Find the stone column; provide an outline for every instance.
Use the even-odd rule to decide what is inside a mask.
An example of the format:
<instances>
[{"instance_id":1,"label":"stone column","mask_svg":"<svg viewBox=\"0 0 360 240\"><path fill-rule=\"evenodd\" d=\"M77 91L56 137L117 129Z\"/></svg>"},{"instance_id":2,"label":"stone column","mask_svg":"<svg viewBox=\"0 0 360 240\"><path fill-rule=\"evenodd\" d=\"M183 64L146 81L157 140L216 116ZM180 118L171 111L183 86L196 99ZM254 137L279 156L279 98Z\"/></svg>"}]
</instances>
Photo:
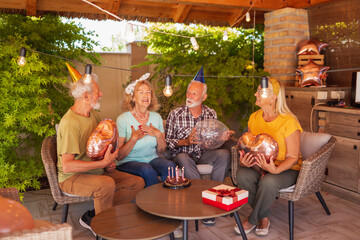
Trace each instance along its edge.
<instances>
[{"instance_id":1,"label":"stone column","mask_svg":"<svg viewBox=\"0 0 360 240\"><path fill-rule=\"evenodd\" d=\"M309 30L307 10L291 8L285 8L274 11L265 14L265 37L264 60L264 66L265 70L275 77L278 81L282 82L285 86L293 86L297 85L296 76L276 76L276 74L294 74L295 70L298 66L297 50L297 43L302 40L310 38Z\"/></svg>"}]
</instances>

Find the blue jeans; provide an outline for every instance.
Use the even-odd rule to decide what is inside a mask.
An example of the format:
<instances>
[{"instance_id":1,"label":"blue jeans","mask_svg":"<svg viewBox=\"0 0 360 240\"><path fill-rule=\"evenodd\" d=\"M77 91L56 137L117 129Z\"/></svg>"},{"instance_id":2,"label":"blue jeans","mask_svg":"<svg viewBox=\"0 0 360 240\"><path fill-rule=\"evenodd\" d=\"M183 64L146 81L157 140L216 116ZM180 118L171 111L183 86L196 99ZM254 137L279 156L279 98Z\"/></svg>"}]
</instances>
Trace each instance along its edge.
<instances>
[{"instance_id":1,"label":"blue jeans","mask_svg":"<svg viewBox=\"0 0 360 240\"><path fill-rule=\"evenodd\" d=\"M168 175L168 167L173 167L174 169L177 165L173 162L165 159L159 158L155 158L149 163L133 161L127 162L120 165L116 167L117 170L139 176L143 178L145 182L145 187L146 187L159 183L158 176L162 179L160 180L165 181Z\"/></svg>"}]
</instances>

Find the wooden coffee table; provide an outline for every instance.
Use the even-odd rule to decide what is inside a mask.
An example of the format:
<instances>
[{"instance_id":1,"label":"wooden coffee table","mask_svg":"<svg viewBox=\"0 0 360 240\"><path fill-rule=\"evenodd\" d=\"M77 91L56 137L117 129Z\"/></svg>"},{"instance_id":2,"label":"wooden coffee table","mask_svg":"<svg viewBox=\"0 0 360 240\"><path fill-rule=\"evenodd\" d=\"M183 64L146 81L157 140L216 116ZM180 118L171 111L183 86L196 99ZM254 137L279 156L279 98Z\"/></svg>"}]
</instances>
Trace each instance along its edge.
<instances>
[{"instance_id":1,"label":"wooden coffee table","mask_svg":"<svg viewBox=\"0 0 360 240\"><path fill-rule=\"evenodd\" d=\"M92 230L97 234L97 238L114 239L118 240L125 239L155 239L170 234L170 238L174 239L173 231L181 226L181 221L172 219L159 217L145 212L138 208L133 202L129 204L122 204L103 211L92 219L91 224Z\"/></svg>"},{"instance_id":2,"label":"wooden coffee table","mask_svg":"<svg viewBox=\"0 0 360 240\"><path fill-rule=\"evenodd\" d=\"M202 191L224 183L210 180L196 179L191 179L191 186L187 187L188 188L174 190L168 188L164 188L162 183L156 184L146 188L137 194L136 201L137 206L144 211L154 215L174 219L183 220L183 239L188 240L188 220L194 220L212 218L223 216L233 212L235 219L244 240L248 240L237 212L242 206L241 206L230 211L227 211L202 203Z\"/></svg>"}]
</instances>

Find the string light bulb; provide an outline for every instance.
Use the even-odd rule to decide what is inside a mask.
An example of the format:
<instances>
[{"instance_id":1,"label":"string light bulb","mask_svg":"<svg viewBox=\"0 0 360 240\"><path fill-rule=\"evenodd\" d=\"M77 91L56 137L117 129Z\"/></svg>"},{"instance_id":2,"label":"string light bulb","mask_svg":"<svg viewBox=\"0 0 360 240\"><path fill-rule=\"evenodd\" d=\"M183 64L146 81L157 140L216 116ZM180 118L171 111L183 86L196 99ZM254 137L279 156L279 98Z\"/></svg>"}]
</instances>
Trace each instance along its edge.
<instances>
[{"instance_id":1,"label":"string light bulb","mask_svg":"<svg viewBox=\"0 0 360 240\"><path fill-rule=\"evenodd\" d=\"M84 76L83 81L85 84L90 84L92 81L91 72L92 74L92 66L89 64L87 64L85 68L85 72Z\"/></svg>"},{"instance_id":2,"label":"string light bulb","mask_svg":"<svg viewBox=\"0 0 360 240\"><path fill-rule=\"evenodd\" d=\"M192 46L195 51L199 50L199 46L197 42L195 37L191 37L190 39Z\"/></svg>"},{"instance_id":3,"label":"string light bulb","mask_svg":"<svg viewBox=\"0 0 360 240\"><path fill-rule=\"evenodd\" d=\"M260 94L262 98L266 98L269 97L270 93L270 88L268 86L268 78L265 76L264 75L261 79L260 85L261 83L261 89Z\"/></svg>"},{"instance_id":4,"label":"string light bulb","mask_svg":"<svg viewBox=\"0 0 360 240\"><path fill-rule=\"evenodd\" d=\"M166 75L165 80L165 87L163 91L164 96L168 97L172 96L173 92L172 85L172 79L170 75Z\"/></svg>"},{"instance_id":5,"label":"string light bulb","mask_svg":"<svg viewBox=\"0 0 360 240\"><path fill-rule=\"evenodd\" d=\"M250 22L251 18L250 20L250 13L248 11L246 14L246 22Z\"/></svg>"},{"instance_id":6,"label":"string light bulb","mask_svg":"<svg viewBox=\"0 0 360 240\"><path fill-rule=\"evenodd\" d=\"M20 66L24 66L26 63L26 50L23 46L20 50L19 59L18 57L17 64Z\"/></svg>"},{"instance_id":7,"label":"string light bulb","mask_svg":"<svg viewBox=\"0 0 360 240\"><path fill-rule=\"evenodd\" d=\"M227 41L228 39L228 32L226 29L223 34L223 41Z\"/></svg>"}]
</instances>

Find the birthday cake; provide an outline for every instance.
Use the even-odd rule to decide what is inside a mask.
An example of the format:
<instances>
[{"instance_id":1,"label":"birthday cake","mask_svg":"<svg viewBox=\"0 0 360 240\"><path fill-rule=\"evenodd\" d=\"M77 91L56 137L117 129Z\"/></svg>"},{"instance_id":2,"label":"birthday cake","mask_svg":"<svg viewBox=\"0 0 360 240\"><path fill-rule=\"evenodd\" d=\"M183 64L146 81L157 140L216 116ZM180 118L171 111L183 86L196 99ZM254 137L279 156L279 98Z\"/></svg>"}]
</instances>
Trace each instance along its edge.
<instances>
[{"instance_id":1,"label":"birthday cake","mask_svg":"<svg viewBox=\"0 0 360 240\"><path fill-rule=\"evenodd\" d=\"M163 185L164 187L174 189L179 189L187 187L191 184L188 178L184 177L184 167L182 170L177 167L175 169L175 173L174 175L174 170L172 167L170 172L170 166L169 168L169 172L168 176L164 182Z\"/></svg>"},{"instance_id":2,"label":"birthday cake","mask_svg":"<svg viewBox=\"0 0 360 240\"><path fill-rule=\"evenodd\" d=\"M190 182L188 178L180 178L176 179L175 177L170 178L168 177L164 182L164 186L169 188L176 189L184 188L190 186Z\"/></svg>"}]
</instances>

